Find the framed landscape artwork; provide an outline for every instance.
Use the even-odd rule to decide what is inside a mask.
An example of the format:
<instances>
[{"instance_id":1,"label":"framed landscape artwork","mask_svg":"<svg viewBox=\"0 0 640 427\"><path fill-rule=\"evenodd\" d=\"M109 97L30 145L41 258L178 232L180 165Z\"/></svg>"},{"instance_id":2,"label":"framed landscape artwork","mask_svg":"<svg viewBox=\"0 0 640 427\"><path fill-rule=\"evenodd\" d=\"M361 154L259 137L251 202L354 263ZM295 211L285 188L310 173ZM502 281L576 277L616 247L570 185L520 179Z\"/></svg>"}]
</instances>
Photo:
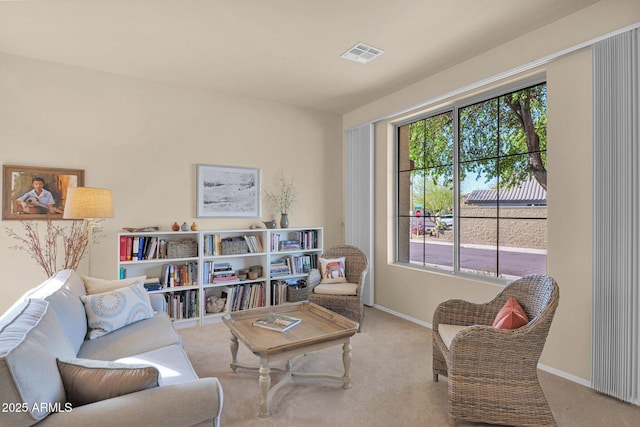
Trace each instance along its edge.
<instances>
[{"instance_id":1,"label":"framed landscape artwork","mask_svg":"<svg viewBox=\"0 0 640 427\"><path fill-rule=\"evenodd\" d=\"M84 170L7 165L3 165L3 197L2 220L37 220L62 219L64 210L66 194L69 187L84 187Z\"/></svg>"},{"instance_id":2,"label":"framed landscape artwork","mask_svg":"<svg viewBox=\"0 0 640 427\"><path fill-rule=\"evenodd\" d=\"M207 165L197 165L197 217L260 217L260 170L253 168L232 167Z\"/></svg>"}]
</instances>

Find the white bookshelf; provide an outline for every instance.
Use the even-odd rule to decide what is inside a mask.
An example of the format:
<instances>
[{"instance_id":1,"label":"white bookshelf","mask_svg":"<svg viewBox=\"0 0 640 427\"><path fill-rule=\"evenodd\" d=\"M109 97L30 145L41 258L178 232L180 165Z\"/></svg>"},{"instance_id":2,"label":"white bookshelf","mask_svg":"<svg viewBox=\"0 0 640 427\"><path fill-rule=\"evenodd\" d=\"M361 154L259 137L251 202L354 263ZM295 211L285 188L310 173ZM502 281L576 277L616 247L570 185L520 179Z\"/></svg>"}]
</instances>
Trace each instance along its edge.
<instances>
[{"instance_id":1,"label":"white bookshelf","mask_svg":"<svg viewBox=\"0 0 640 427\"><path fill-rule=\"evenodd\" d=\"M253 287L254 295L248 303L236 308L249 309L255 306L271 306L273 301L271 292L273 282L280 281L292 283L307 276L306 270L310 267L314 267L323 250L323 227L298 227L283 229L228 229L174 232L170 231L118 233L118 272L121 277L132 277L144 275L148 277L159 277L164 288L148 292L163 294L170 304L172 297L179 296L197 306L188 317L180 316L172 316L176 327L187 327L219 321L226 312L206 313L206 300L208 296L224 297L231 290L238 291L238 286L250 292ZM121 239L140 239L141 237L178 245L189 242L197 248L195 256L185 256L168 258L156 253L149 258L140 259L136 256L131 259L122 259L128 251L126 246L122 255ZM171 286L166 279L167 265L182 266L192 266L191 275L193 282L181 283L177 286ZM237 277L220 279L212 273L218 268L230 268L236 275L241 270L249 269L260 265L262 271L258 277L241 280ZM272 274L271 263L285 263L292 268L284 274ZM281 243L299 241L302 247L288 248ZM251 250L246 242L245 236L251 240ZM234 243L222 243L226 240L235 239ZM262 297L255 296L255 292L262 292ZM256 240L260 242L261 249L255 245ZM245 247L247 252L242 251L239 247ZM188 291L190 298L186 297Z\"/></svg>"}]
</instances>

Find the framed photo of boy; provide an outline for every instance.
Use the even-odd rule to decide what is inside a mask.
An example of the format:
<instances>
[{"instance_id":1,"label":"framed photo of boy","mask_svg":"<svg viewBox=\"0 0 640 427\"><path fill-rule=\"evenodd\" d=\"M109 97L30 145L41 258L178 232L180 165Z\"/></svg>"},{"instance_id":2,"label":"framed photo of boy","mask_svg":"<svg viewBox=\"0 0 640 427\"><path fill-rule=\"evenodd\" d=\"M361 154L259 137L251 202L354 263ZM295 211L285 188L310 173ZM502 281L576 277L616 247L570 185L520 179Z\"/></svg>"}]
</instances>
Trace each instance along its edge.
<instances>
[{"instance_id":1,"label":"framed photo of boy","mask_svg":"<svg viewBox=\"0 0 640 427\"><path fill-rule=\"evenodd\" d=\"M197 217L260 217L260 169L252 168L219 166L198 164L197 169Z\"/></svg>"},{"instance_id":2,"label":"framed photo of boy","mask_svg":"<svg viewBox=\"0 0 640 427\"><path fill-rule=\"evenodd\" d=\"M62 219L64 210L66 194L69 187L84 187L84 170L8 165L3 165L3 183L2 220L39 220Z\"/></svg>"}]
</instances>

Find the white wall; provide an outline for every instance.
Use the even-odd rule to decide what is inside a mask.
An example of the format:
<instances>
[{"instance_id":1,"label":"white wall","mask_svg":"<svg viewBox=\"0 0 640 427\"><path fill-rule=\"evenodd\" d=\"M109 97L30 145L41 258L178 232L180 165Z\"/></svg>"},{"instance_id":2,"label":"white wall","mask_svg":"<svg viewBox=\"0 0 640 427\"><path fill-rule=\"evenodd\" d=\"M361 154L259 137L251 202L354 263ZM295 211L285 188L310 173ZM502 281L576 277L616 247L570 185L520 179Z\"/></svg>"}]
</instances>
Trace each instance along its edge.
<instances>
[{"instance_id":1,"label":"white wall","mask_svg":"<svg viewBox=\"0 0 640 427\"><path fill-rule=\"evenodd\" d=\"M263 186L271 187L282 170L293 179L298 193L298 200L289 213L290 226L325 226L325 245L342 243L342 197L335 195L342 190L342 162L334 153L342 153L341 116L252 99L210 94L66 66L0 54L0 160L1 164L85 169L85 186L105 187L113 190L116 218L105 221L105 235L92 251L92 272L95 277L117 278L116 235L122 227L158 226L167 231L174 221L191 223L195 220L201 229L242 228L261 223L261 219L196 219L196 164L208 164L262 168ZM5 233L5 227L21 230L20 221L2 221L0 233L0 269L3 273L0 313L6 310L20 295L46 278L43 271L24 253L9 249L16 243ZM262 219L280 218L265 202ZM80 266L81 274L87 274L87 262Z\"/></svg>"},{"instance_id":2,"label":"white wall","mask_svg":"<svg viewBox=\"0 0 640 427\"><path fill-rule=\"evenodd\" d=\"M376 234L375 271L376 279L375 304L425 323L431 323L434 310L440 302L452 298L460 298L479 302L488 301L502 288L500 284L393 265L394 217L394 155L392 122L397 119L395 112L406 111L419 104L547 56L640 21L640 2L624 0L605 0L550 25L469 60L345 115L342 128L347 129L372 120L376 122L375 157L376 179L375 230ZM546 73L548 85L548 144L549 162L547 271L558 281L560 288L560 303L541 360L547 367L579 382L588 383L590 376L591 312L591 179L591 50L587 47L538 68L475 91L479 92L534 74Z\"/></svg>"}]
</instances>

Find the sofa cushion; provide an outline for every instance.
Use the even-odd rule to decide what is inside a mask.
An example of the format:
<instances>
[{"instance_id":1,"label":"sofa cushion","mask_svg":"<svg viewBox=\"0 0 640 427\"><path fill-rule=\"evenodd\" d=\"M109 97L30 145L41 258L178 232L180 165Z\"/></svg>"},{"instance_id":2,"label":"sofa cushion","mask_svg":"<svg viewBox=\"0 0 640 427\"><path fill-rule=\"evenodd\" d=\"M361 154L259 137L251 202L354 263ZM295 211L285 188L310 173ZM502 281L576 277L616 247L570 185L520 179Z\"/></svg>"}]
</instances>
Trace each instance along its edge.
<instances>
[{"instance_id":1,"label":"sofa cushion","mask_svg":"<svg viewBox=\"0 0 640 427\"><path fill-rule=\"evenodd\" d=\"M100 361L75 358L73 359L58 359L57 364L64 386L67 400L75 407L159 386L159 370L151 365L118 363L109 361Z\"/></svg>"},{"instance_id":2,"label":"sofa cushion","mask_svg":"<svg viewBox=\"0 0 640 427\"><path fill-rule=\"evenodd\" d=\"M117 363L150 365L156 367L160 374L159 382L161 386L197 380L198 377L182 347L178 345L169 346L128 357L117 359Z\"/></svg>"},{"instance_id":3,"label":"sofa cushion","mask_svg":"<svg viewBox=\"0 0 640 427\"><path fill-rule=\"evenodd\" d=\"M181 339L167 314L163 312L157 312L153 317L132 324L96 339L85 341L78 354L80 358L103 360L112 360L149 351L155 349L174 344L181 344Z\"/></svg>"},{"instance_id":4,"label":"sofa cushion","mask_svg":"<svg viewBox=\"0 0 640 427\"><path fill-rule=\"evenodd\" d=\"M469 326L460 325L442 324L438 324L438 332L444 343L448 350L449 349L453 340L457 333Z\"/></svg>"},{"instance_id":5,"label":"sofa cushion","mask_svg":"<svg viewBox=\"0 0 640 427\"><path fill-rule=\"evenodd\" d=\"M0 392L0 402L24 403L26 412L3 413L3 423L6 418L7 425L30 425L46 417L51 412L51 407L57 405L63 408L66 400L63 384L56 363L56 358L71 358L76 356L72 345L63 330L54 311L46 300L28 299L14 306L0 318Z\"/></svg>"},{"instance_id":6,"label":"sofa cushion","mask_svg":"<svg viewBox=\"0 0 640 427\"><path fill-rule=\"evenodd\" d=\"M321 283L313 288L313 292L317 294L336 295L357 295L357 291L358 285L353 283L348 283L331 283L327 284Z\"/></svg>"},{"instance_id":7,"label":"sofa cushion","mask_svg":"<svg viewBox=\"0 0 640 427\"><path fill-rule=\"evenodd\" d=\"M103 293L90 295L85 295L80 298L84 304L90 330L88 336L90 340L97 338L136 322L153 317L153 311L146 290L141 290L139 284L135 283L126 287L117 289Z\"/></svg>"},{"instance_id":8,"label":"sofa cushion","mask_svg":"<svg viewBox=\"0 0 640 427\"><path fill-rule=\"evenodd\" d=\"M79 298L86 294L83 282L79 275L74 270L62 270L39 286L29 291L24 295L23 299L42 299L47 301L56 314L64 332L66 333L77 354L85 339L87 331L87 323L84 305Z\"/></svg>"}]
</instances>

